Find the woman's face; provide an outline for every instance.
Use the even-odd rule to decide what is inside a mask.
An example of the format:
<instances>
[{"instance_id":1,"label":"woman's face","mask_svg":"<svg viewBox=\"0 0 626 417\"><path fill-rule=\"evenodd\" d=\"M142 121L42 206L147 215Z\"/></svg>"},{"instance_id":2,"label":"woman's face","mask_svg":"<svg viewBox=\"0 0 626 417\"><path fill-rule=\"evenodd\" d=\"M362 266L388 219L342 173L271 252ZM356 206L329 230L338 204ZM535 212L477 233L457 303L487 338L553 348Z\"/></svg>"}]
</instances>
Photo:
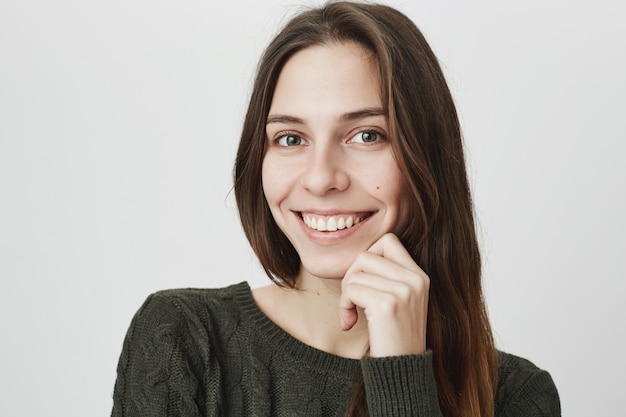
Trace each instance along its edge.
<instances>
[{"instance_id":1,"label":"woman's face","mask_svg":"<svg viewBox=\"0 0 626 417\"><path fill-rule=\"evenodd\" d=\"M358 253L365 251L386 232L396 232L407 223L407 200L403 197L404 181L393 156L380 94L379 76L376 63L369 52L355 43L333 43L303 49L288 60L280 74L270 108L266 126L268 144L262 170L262 183L266 199L275 221L301 256L301 273L327 278L342 278Z\"/></svg>"}]
</instances>

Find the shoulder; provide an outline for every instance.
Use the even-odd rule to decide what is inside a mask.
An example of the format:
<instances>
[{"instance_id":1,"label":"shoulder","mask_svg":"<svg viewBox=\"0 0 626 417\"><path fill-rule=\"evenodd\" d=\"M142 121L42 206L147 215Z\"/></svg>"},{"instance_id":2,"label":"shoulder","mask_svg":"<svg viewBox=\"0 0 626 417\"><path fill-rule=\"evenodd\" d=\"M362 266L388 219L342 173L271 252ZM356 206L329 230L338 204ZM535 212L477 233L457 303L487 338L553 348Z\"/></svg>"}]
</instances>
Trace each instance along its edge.
<instances>
[{"instance_id":1,"label":"shoulder","mask_svg":"<svg viewBox=\"0 0 626 417\"><path fill-rule=\"evenodd\" d=\"M526 359L509 353L499 352L499 374L498 383L499 387L515 387L519 385L523 385L537 377L552 381L548 372L539 368L533 363Z\"/></svg>"},{"instance_id":2,"label":"shoulder","mask_svg":"<svg viewBox=\"0 0 626 417\"><path fill-rule=\"evenodd\" d=\"M514 416L518 415L549 416L560 416L560 402L557 389L549 373L528 360L505 352L499 352L499 369L498 384L496 396L496 415ZM532 414L528 413L532 410Z\"/></svg>"},{"instance_id":3,"label":"shoulder","mask_svg":"<svg viewBox=\"0 0 626 417\"><path fill-rule=\"evenodd\" d=\"M239 320L239 311L237 298L247 298L250 290L246 282L227 287L214 289L198 289L194 288L162 290L149 295L135 315L130 331L141 339L158 336L190 337L208 339L211 331L231 331Z\"/></svg>"},{"instance_id":4,"label":"shoulder","mask_svg":"<svg viewBox=\"0 0 626 417\"><path fill-rule=\"evenodd\" d=\"M225 309L229 310L236 305L236 299L249 297L250 289L247 283L243 282L223 288L216 288L210 289L198 288L169 289L156 292L150 295L142 307L142 310L154 305L166 313L172 313L176 315L201 314L203 312L219 312Z\"/></svg>"}]
</instances>

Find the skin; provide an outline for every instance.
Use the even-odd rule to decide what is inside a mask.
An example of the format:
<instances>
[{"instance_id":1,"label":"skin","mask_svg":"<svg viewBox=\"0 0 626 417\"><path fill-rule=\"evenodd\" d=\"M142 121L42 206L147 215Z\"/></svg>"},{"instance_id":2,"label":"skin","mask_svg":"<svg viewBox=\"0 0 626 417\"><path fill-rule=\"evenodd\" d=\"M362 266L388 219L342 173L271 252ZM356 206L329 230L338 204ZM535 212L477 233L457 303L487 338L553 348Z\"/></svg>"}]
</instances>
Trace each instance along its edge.
<instances>
[{"instance_id":1,"label":"skin","mask_svg":"<svg viewBox=\"0 0 626 417\"><path fill-rule=\"evenodd\" d=\"M387 132L387 123L380 96L380 83L375 60L365 49L355 43L332 43L308 48L297 53L287 61L280 74L270 109L266 128L268 147L264 160L262 174L264 193L275 221L300 254L301 266L294 290L271 286L255 289L253 294L262 311L290 334L307 344L340 356L358 358L368 351L371 356L387 356L424 353L426 349L426 326L429 278L412 259L395 234L410 219L403 193L405 184L392 153Z\"/></svg>"}]
</instances>

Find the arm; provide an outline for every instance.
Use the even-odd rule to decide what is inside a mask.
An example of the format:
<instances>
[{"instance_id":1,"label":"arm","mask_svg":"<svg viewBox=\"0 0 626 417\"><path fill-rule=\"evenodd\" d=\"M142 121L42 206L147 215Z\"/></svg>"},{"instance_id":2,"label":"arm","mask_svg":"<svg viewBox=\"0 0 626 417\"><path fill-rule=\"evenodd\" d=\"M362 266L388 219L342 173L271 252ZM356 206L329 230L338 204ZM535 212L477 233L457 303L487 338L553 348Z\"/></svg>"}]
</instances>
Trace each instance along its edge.
<instances>
[{"instance_id":1,"label":"arm","mask_svg":"<svg viewBox=\"0 0 626 417\"><path fill-rule=\"evenodd\" d=\"M359 255L347 272L342 282L342 293L340 301L340 319L343 330L349 330L359 319L356 309L361 308L367 321L369 334L370 356L362 359L361 363L369 412L371 416L402 416L425 417L441 416L437 398L437 392L433 369L432 352L426 350L426 326L428 310L429 277L415 262L395 235L388 233L371 246L367 252Z\"/></svg>"}]
</instances>

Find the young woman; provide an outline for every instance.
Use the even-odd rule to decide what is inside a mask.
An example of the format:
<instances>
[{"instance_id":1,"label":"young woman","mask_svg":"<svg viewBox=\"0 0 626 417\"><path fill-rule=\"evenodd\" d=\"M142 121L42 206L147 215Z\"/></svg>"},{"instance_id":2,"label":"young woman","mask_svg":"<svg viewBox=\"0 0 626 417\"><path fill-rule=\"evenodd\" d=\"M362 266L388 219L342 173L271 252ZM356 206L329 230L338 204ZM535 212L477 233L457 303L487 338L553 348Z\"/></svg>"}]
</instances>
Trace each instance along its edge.
<instances>
[{"instance_id":1,"label":"young woman","mask_svg":"<svg viewBox=\"0 0 626 417\"><path fill-rule=\"evenodd\" d=\"M458 119L452 99L437 60L415 25L399 11L380 5L338 2L305 12L292 19L267 48L261 60L244 125L234 172L235 192L243 228L266 273L278 284L251 291L246 282L222 289L170 290L151 295L132 321L120 360L114 396L113 416L483 416L560 416L559 396L549 375L526 360L495 350L481 290L481 268Z\"/></svg>"}]
</instances>

